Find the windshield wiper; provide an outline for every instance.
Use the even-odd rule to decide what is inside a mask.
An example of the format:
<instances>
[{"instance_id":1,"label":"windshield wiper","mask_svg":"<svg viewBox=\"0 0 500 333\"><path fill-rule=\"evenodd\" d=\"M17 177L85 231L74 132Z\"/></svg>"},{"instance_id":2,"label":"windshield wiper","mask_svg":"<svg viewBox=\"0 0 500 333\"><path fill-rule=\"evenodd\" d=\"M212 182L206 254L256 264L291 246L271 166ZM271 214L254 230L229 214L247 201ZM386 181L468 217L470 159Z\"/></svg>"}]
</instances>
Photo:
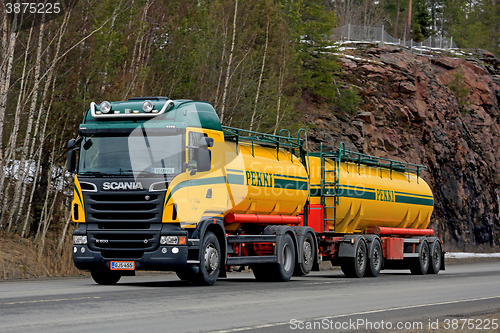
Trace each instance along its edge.
<instances>
[{"instance_id":1,"label":"windshield wiper","mask_svg":"<svg viewBox=\"0 0 500 333\"><path fill-rule=\"evenodd\" d=\"M117 174L112 173L108 173L97 171L83 171L85 172L81 172L77 175L88 176L95 176L93 177L102 176L120 176Z\"/></svg>"},{"instance_id":2,"label":"windshield wiper","mask_svg":"<svg viewBox=\"0 0 500 333\"><path fill-rule=\"evenodd\" d=\"M143 171L135 170L127 169L129 170L121 170L121 172L129 173L133 173L135 176L135 174L139 175L150 176L159 176L159 174L154 173L150 171L144 170Z\"/></svg>"}]
</instances>

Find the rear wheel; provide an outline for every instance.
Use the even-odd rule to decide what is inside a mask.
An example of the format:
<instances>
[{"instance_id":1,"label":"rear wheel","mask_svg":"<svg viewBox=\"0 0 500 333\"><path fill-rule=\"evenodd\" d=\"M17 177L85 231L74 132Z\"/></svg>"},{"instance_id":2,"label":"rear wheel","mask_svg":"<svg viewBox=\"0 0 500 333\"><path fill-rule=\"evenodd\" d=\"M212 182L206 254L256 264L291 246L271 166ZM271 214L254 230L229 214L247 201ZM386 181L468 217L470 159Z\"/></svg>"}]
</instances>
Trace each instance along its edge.
<instances>
[{"instance_id":1,"label":"rear wheel","mask_svg":"<svg viewBox=\"0 0 500 333\"><path fill-rule=\"evenodd\" d=\"M366 269L365 276L373 277L377 277L379 274L381 270L382 266L383 254L381 244L379 240L378 239L374 239L372 244L371 245L371 256L369 259L369 264Z\"/></svg>"},{"instance_id":2,"label":"rear wheel","mask_svg":"<svg viewBox=\"0 0 500 333\"><path fill-rule=\"evenodd\" d=\"M106 270L91 270L91 275L93 279L97 284L102 285L114 285L120 280L121 276L120 274L114 271Z\"/></svg>"},{"instance_id":3,"label":"rear wheel","mask_svg":"<svg viewBox=\"0 0 500 333\"><path fill-rule=\"evenodd\" d=\"M368 260L366 242L362 239L357 239L355 246L355 256L353 257L342 258L341 269L346 277L355 278L362 278L365 274L367 266Z\"/></svg>"},{"instance_id":4,"label":"rear wheel","mask_svg":"<svg viewBox=\"0 0 500 333\"><path fill-rule=\"evenodd\" d=\"M290 234L284 234L281 242L277 243L280 246L277 252L279 257L280 263L272 264L259 264L251 266L253 272L256 279L260 281L268 281L285 282L289 281L293 274L295 266L295 246Z\"/></svg>"},{"instance_id":5,"label":"rear wheel","mask_svg":"<svg viewBox=\"0 0 500 333\"><path fill-rule=\"evenodd\" d=\"M289 234L285 234L281 243L280 248L278 252L278 256L280 257L280 263L275 264L274 267L275 274L274 275L274 280L279 281L285 282L289 281L293 274L295 266L295 246L293 240Z\"/></svg>"},{"instance_id":6,"label":"rear wheel","mask_svg":"<svg viewBox=\"0 0 500 333\"><path fill-rule=\"evenodd\" d=\"M307 233L305 236L303 241L301 245L302 249L301 248L302 256L302 263L296 263L294 273L295 276L301 276L309 274L311 271L313 266L315 250L314 241L313 237L311 233Z\"/></svg>"},{"instance_id":7,"label":"rear wheel","mask_svg":"<svg viewBox=\"0 0 500 333\"><path fill-rule=\"evenodd\" d=\"M414 260L411 264L410 269L411 273L415 275L425 275L428 271L430 262L429 249L428 243L427 241L423 241L420 246L419 255L419 257Z\"/></svg>"},{"instance_id":8,"label":"rear wheel","mask_svg":"<svg viewBox=\"0 0 500 333\"><path fill-rule=\"evenodd\" d=\"M437 240L431 244L430 251L431 260L428 272L430 274L438 274L440 270L442 262L442 248L440 242Z\"/></svg>"}]
</instances>

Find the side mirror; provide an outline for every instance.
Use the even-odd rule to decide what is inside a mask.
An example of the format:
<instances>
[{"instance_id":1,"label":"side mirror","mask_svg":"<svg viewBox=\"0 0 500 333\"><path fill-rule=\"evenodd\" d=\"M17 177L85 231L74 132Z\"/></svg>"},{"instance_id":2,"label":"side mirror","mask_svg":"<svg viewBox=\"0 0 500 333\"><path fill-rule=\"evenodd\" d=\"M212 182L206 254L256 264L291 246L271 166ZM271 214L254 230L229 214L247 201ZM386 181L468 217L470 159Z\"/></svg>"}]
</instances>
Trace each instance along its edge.
<instances>
[{"instance_id":1,"label":"side mirror","mask_svg":"<svg viewBox=\"0 0 500 333\"><path fill-rule=\"evenodd\" d=\"M211 151L205 146L201 146L200 148L196 150L197 171L199 172L210 171L211 169Z\"/></svg>"},{"instance_id":2,"label":"side mirror","mask_svg":"<svg viewBox=\"0 0 500 333\"><path fill-rule=\"evenodd\" d=\"M67 148L67 149L71 149L75 148L76 144L75 145L76 140L75 139L71 139L68 141Z\"/></svg>"},{"instance_id":3,"label":"side mirror","mask_svg":"<svg viewBox=\"0 0 500 333\"><path fill-rule=\"evenodd\" d=\"M72 149L68 152L67 163L67 170L72 173L76 172L76 154L77 150L73 149ZM69 147L69 142L68 145Z\"/></svg>"},{"instance_id":4,"label":"side mirror","mask_svg":"<svg viewBox=\"0 0 500 333\"><path fill-rule=\"evenodd\" d=\"M83 140L83 137L80 137L76 139L71 139L69 140L67 145L67 149L73 149L78 146L80 145Z\"/></svg>"}]
</instances>

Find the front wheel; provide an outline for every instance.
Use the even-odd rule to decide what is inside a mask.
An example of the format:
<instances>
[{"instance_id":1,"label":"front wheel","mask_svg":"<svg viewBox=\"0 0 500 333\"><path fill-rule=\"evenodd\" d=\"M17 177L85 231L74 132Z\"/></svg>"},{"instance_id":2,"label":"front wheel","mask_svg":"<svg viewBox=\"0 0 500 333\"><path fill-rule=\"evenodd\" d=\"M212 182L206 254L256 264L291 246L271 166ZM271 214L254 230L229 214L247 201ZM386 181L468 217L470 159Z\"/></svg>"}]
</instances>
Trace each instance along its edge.
<instances>
[{"instance_id":1,"label":"front wheel","mask_svg":"<svg viewBox=\"0 0 500 333\"><path fill-rule=\"evenodd\" d=\"M120 274L114 271L106 270L91 270L91 275L93 279L97 284L102 285L114 285L120 280L121 276Z\"/></svg>"},{"instance_id":2,"label":"front wheel","mask_svg":"<svg viewBox=\"0 0 500 333\"><path fill-rule=\"evenodd\" d=\"M195 284L202 285L213 285L217 280L220 272L221 266L221 254L219 242L216 236L213 232L207 232L205 235L202 248L199 250L203 251L201 257L199 271L194 275L192 280Z\"/></svg>"}]
</instances>

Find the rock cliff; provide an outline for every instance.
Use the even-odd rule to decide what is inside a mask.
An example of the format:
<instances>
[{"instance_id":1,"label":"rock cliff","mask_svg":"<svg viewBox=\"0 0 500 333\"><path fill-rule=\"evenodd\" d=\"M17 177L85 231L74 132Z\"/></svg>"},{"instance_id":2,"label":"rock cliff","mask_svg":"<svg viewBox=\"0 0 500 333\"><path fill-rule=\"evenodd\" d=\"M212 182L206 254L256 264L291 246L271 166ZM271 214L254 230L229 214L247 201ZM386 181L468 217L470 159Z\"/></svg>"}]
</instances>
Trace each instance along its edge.
<instances>
[{"instance_id":1,"label":"rock cliff","mask_svg":"<svg viewBox=\"0 0 500 333\"><path fill-rule=\"evenodd\" d=\"M481 50L462 53L459 58L454 54L415 54L399 47L366 45L342 51L339 56L344 66L343 79L350 85L356 87L363 99L356 114L350 114L342 110L333 108L308 111L303 118L310 126L310 139L317 149L320 141L332 148L337 147L342 140L350 149L381 157L386 157L426 165L429 169L422 175L432 188L435 198L435 209L430 225L444 241L444 250L486 250L499 247L500 223L500 61L490 53Z\"/></svg>"}]
</instances>

